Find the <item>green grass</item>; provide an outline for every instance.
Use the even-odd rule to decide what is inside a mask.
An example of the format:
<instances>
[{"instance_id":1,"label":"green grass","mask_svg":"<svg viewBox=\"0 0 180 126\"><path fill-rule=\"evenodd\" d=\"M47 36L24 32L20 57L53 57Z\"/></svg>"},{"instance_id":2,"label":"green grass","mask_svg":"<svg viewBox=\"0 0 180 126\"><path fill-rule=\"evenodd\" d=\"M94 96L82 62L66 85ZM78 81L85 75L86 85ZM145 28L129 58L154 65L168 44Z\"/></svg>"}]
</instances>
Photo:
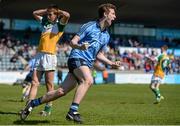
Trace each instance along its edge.
<instances>
[{"instance_id":1,"label":"green grass","mask_svg":"<svg viewBox=\"0 0 180 126\"><path fill-rule=\"evenodd\" d=\"M147 85L129 85L95 85L91 88L83 101L80 106L80 112L84 120L84 124L91 125L140 125L138 124L145 125L147 124L152 125L180 125L180 85L161 85L161 91L165 98L166 99L157 105L153 104L154 100L154 96ZM53 106L53 111L51 116L45 117L40 117L39 112L43 109L44 105L35 108L31 114L25 122L21 122L19 118L18 111L24 108L25 102L20 102L21 90L21 86L0 85L0 125L4 124L13 125L23 124L28 125L37 125L35 124L44 125L71 125L75 123L65 120L66 114L72 101L74 91L64 97L54 101ZM45 91L45 86L40 86L38 96L41 96Z\"/></svg>"}]
</instances>

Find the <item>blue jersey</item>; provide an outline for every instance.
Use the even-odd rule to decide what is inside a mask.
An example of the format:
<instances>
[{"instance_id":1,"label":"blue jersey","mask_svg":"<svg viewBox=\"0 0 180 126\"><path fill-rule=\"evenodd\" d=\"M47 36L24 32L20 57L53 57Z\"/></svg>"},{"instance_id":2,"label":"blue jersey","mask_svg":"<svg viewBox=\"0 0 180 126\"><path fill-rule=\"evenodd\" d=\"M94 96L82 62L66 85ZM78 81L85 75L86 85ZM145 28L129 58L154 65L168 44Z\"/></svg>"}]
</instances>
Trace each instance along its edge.
<instances>
[{"instance_id":1,"label":"blue jersey","mask_svg":"<svg viewBox=\"0 0 180 126\"><path fill-rule=\"evenodd\" d=\"M36 60L37 59L33 58L28 62L28 64L30 67L30 71L33 71L35 67L35 64Z\"/></svg>"},{"instance_id":2,"label":"blue jersey","mask_svg":"<svg viewBox=\"0 0 180 126\"><path fill-rule=\"evenodd\" d=\"M31 82L32 80L33 73L35 66L36 60L37 59L33 58L28 62L29 68L30 66L30 71L29 72L26 76L25 81L27 82Z\"/></svg>"},{"instance_id":3,"label":"blue jersey","mask_svg":"<svg viewBox=\"0 0 180 126\"><path fill-rule=\"evenodd\" d=\"M101 29L98 21L92 21L85 24L81 27L79 32L77 34L80 38L79 44L81 44L85 42L88 42L89 44L89 48L86 50L72 49L71 53L69 57L70 58L79 58L84 59L87 63L89 67L92 67L92 65L99 51L104 50L106 49L107 45L109 42L110 36L106 28L104 31L101 31Z\"/></svg>"}]
</instances>

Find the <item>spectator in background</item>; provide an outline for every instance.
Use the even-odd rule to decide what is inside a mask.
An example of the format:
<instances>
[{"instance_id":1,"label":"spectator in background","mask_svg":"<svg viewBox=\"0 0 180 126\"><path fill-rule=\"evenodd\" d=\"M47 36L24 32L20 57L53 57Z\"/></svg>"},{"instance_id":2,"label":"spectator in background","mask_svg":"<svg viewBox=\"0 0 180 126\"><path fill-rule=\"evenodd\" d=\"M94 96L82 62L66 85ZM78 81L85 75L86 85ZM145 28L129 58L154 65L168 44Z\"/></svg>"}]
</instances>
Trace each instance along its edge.
<instances>
[{"instance_id":1,"label":"spectator in background","mask_svg":"<svg viewBox=\"0 0 180 126\"><path fill-rule=\"evenodd\" d=\"M140 58L137 58L135 62L135 68L136 70L140 70L141 68L141 62Z\"/></svg>"},{"instance_id":2,"label":"spectator in background","mask_svg":"<svg viewBox=\"0 0 180 126\"><path fill-rule=\"evenodd\" d=\"M109 77L108 72L105 68L105 71L104 69L102 73L103 77L103 81L106 85L108 82L108 75Z\"/></svg>"},{"instance_id":3,"label":"spectator in background","mask_svg":"<svg viewBox=\"0 0 180 126\"><path fill-rule=\"evenodd\" d=\"M3 21L1 19L0 21L0 32L3 32L4 30L4 25L5 25Z\"/></svg>"},{"instance_id":4,"label":"spectator in background","mask_svg":"<svg viewBox=\"0 0 180 126\"><path fill-rule=\"evenodd\" d=\"M12 58L11 57L10 62L15 63L17 62L18 58L18 54L16 54L18 53L14 54Z\"/></svg>"},{"instance_id":5,"label":"spectator in background","mask_svg":"<svg viewBox=\"0 0 180 126\"><path fill-rule=\"evenodd\" d=\"M152 70L151 66L149 61L145 61L144 66L145 72L148 73Z\"/></svg>"},{"instance_id":6,"label":"spectator in background","mask_svg":"<svg viewBox=\"0 0 180 126\"><path fill-rule=\"evenodd\" d=\"M92 71L92 75L94 84L96 84L97 71L94 69Z\"/></svg>"}]
</instances>

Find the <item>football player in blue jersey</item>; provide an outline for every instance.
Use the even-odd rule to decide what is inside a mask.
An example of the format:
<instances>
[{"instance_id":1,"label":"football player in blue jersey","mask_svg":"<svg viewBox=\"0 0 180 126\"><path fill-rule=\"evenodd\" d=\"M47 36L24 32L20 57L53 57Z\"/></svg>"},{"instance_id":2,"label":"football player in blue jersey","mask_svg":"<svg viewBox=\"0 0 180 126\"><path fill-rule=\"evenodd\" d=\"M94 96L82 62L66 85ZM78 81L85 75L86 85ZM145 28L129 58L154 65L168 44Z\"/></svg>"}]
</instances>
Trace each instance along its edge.
<instances>
[{"instance_id":1,"label":"football player in blue jersey","mask_svg":"<svg viewBox=\"0 0 180 126\"><path fill-rule=\"evenodd\" d=\"M26 76L23 82L22 83L23 90L22 91L22 96L21 101L23 101L27 98L28 98L31 86L33 72L35 63L35 59L33 57L28 63L28 65L27 63L24 69L21 73L22 74L24 73L22 72L29 70L29 72Z\"/></svg>"}]
</instances>

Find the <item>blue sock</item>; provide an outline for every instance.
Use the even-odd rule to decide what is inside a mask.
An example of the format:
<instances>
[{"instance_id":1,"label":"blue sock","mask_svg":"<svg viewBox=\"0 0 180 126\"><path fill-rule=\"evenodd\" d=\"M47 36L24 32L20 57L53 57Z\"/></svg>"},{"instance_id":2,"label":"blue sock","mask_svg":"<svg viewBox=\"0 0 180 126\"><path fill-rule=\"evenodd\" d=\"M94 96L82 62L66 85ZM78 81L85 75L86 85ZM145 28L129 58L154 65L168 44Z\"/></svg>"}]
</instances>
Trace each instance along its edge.
<instances>
[{"instance_id":1,"label":"blue sock","mask_svg":"<svg viewBox=\"0 0 180 126\"><path fill-rule=\"evenodd\" d=\"M78 111L79 107L79 104L75 103L72 103L70 108L70 112L71 111L75 112Z\"/></svg>"},{"instance_id":2,"label":"blue sock","mask_svg":"<svg viewBox=\"0 0 180 126\"><path fill-rule=\"evenodd\" d=\"M32 101L32 107L37 107L35 106L41 105L41 101L42 97L40 97L40 98L32 100L31 103Z\"/></svg>"}]
</instances>

